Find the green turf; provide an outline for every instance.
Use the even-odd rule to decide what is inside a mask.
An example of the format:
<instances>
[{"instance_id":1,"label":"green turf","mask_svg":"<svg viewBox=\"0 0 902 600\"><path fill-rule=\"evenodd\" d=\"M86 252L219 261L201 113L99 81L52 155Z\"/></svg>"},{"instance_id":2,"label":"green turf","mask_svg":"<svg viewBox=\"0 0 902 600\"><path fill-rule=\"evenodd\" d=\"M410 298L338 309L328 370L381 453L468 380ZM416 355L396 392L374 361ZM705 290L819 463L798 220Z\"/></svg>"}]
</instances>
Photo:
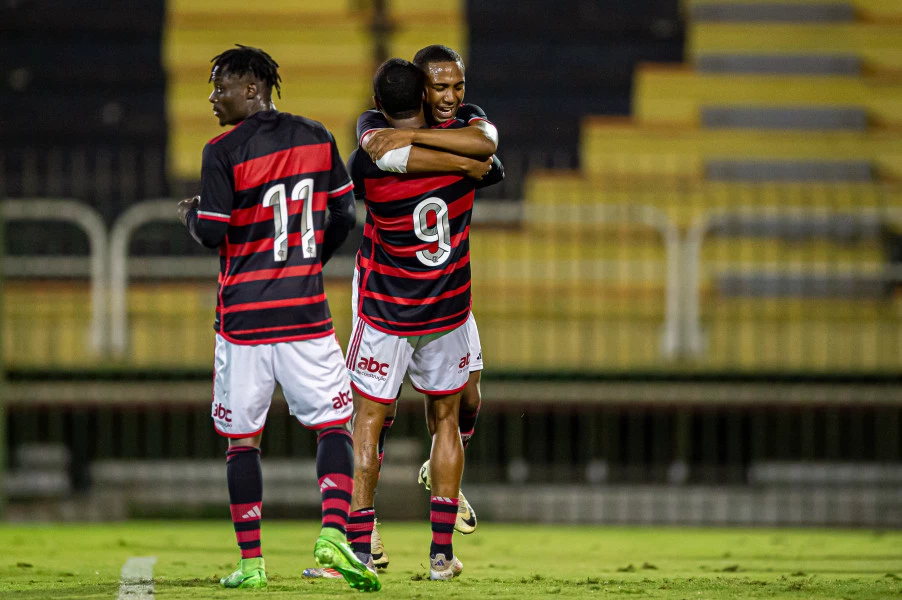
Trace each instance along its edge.
<instances>
[{"instance_id":1,"label":"green turf","mask_svg":"<svg viewBox=\"0 0 902 600\"><path fill-rule=\"evenodd\" d=\"M451 582L427 582L429 525L425 523L379 523L392 564L383 577L383 598L479 598L634 597L704 599L739 598L832 598L867 599L902 598L902 532L735 529L565 527L481 524L477 533L466 537L455 535L455 550L466 566L463 576ZM157 556L154 570L156 597L167 599L235 598L262 595L281 598L335 598L359 594L336 580L305 581L299 576L304 567L312 566L312 551L319 524L308 522L264 521L263 546L270 586L266 591L221 589L217 581L234 569L238 556L230 521L214 522L140 522L94 525L0 525L0 546L5 550L0 561L0 598L46 599L51 598L118 598L120 569L129 556Z\"/></svg>"}]
</instances>

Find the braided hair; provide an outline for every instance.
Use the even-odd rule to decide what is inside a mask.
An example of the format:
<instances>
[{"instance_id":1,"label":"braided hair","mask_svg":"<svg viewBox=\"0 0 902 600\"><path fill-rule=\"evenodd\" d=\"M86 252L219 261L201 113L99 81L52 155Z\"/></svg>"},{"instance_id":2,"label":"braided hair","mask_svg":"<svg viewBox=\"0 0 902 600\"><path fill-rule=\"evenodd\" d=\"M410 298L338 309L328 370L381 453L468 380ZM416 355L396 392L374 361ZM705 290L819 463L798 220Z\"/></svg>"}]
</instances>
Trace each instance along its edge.
<instances>
[{"instance_id":1,"label":"braided hair","mask_svg":"<svg viewBox=\"0 0 902 600\"><path fill-rule=\"evenodd\" d=\"M279 98L281 98L281 90L280 86L281 78L278 72L279 66L269 54L258 48L236 44L236 48L229 49L211 59L212 65L210 80L212 80L214 71L218 68L223 72L227 72L240 77L249 73L259 80L266 84L270 94L273 86Z\"/></svg>"}]
</instances>

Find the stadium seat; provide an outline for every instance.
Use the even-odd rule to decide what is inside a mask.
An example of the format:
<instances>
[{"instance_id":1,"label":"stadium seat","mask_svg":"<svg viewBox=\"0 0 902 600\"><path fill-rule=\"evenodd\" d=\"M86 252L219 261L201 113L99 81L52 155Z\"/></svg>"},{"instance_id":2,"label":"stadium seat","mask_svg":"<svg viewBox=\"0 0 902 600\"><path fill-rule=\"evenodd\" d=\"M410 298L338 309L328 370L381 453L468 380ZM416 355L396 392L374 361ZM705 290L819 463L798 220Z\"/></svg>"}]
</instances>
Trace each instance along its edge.
<instances>
[{"instance_id":1,"label":"stadium seat","mask_svg":"<svg viewBox=\"0 0 902 600\"><path fill-rule=\"evenodd\" d=\"M648 65L637 70L634 97L634 119L643 124L695 125L699 124L702 106L723 105L802 107L859 107L867 110L871 125L894 127L902 124L902 83L894 79L871 76L789 76L781 74L744 74L696 72L690 69L653 66Z\"/></svg>"},{"instance_id":2,"label":"stadium seat","mask_svg":"<svg viewBox=\"0 0 902 600\"><path fill-rule=\"evenodd\" d=\"M356 116L370 105L370 81L373 69L372 42L368 26L369 12L350 2L329 3L281 0L252 10L245 3L231 0L225 4L203 0L178 0L169 7L163 59L168 73L168 117L170 128L170 170L177 178L195 181L199 176L201 150L207 141L221 132L207 103L210 59L237 42L264 48L279 62L285 99L274 98L277 108L323 122L334 133L342 155L346 156L356 147L354 128ZM206 25L212 20L221 25L213 30Z\"/></svg>"},{"instance_id":3,"label":"stadium seat","mask_svg":"<svg viewBox=\"0 0 902 600\"><path fill-rule=\"evenodd\" d=\"M707 53L696 57L694 66L699 72L716 73L749 74L816 75L822 76L837 75L855 76L862 73L861 59L855 55L841 54L814 54L810 55L732 54L726 53Z\"/></svg>"},{"instance_id":4,"label":"stadium seat","mask_svg":"<svg viewBox=\"0 0 902 600\"><path fill-rule=\"evenodd\" d=\"M746 160L834 160L838 157L847 160L870 162L879 177L892 178L902 175L902 136L898 132L877 130L866 133L838 131L798 132L793 131L703 130L659 127L641 127L629 122L589 117L583 124L581 146L581 165L588 173L627 172L638 174L660 171L675 174L702 176L707 160L739 159Z\"/></svg>"},{"instance_id":5,"label":"stadium seat","mask_svg":"<svg viewBox=\"0 0 902 600\"><path fill-rule=\"evenodd\" d=\"M860 57L868 69L893 72L902 69L902 24L857 22L851 23L810 24L780 23L703 23L691 23L687 33L687 57L690 61L707 53L778 54L848 53Z\"/></svg>"},{"instance_id":6,"label":"stadium seat","mask_svg":"<svg viewBox=\"0 0 902 600\"><path fill-rule=\"evenodd\" d=\"M760 8L764 6L776 4L787 5L816 5L847 4L853 7L856 15L861 20L871 21L886 20L898 20L902 15L902 6L895 0L682 0L683 7L691 14L699 7L710 5L722 5L729 4L749 6Z\"/></svg>"},{"instance_id":7,"label":"stadium seat","mask_svg":"<svg viewBox=\"0 0 902 600\"><path fill-rule=\"evenodd\" d=\"M738 128L747 129L814 130L854 130L863 131L867 129L868 121L866 110L858 107L795 107L773 106L756 107L740 106L709 106L701 107L700 122L701 128L714 129Z\"/></svg>"},{"instance_id":8,"label":"stadium seat","mask_svg":"<svg viewBox=\"0 0 902 600\"><path fill-rule=\"evenodd\" d=\"M710 2L694 4L691 8L690 17L693 22L705 22L726 23L737 22L746 23L769 22L817 23L832 22L847 22L855 20L855 9L851 4L835 2L786 3L780 2L758 3L730 2Z\"/></svg>"}]
</instances>

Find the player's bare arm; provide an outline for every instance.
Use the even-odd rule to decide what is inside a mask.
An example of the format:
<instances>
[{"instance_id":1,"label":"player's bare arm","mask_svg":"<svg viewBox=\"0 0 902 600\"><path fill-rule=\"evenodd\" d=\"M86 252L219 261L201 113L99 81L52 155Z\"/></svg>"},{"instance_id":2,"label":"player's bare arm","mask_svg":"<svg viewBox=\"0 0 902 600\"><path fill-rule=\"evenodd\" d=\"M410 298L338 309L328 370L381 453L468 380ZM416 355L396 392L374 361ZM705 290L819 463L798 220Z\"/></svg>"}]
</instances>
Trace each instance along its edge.
<instances>
[{"instance_id":1,"label":"player's bare arm","mask_svg":"<svg viewBox=\"0 0 902 600\"><path fill-rule=\"evenodd\" d=\"M410 145L421 146L467 157L481 159L489 157L497 151L498 133L494 125L481 119L466 127L454 130L434 129L381 129L372 132L364 138L362 148L375 160L379 160L388 151Z\"/></svg>"},{"instance_id":2,"label":"player's bare arm","mask_svg":"<svg viewBox=\"0 0 902 600\"><path fill-rule=\"evenodd\" d=\"M412 147L407 164L407 173L444 173L461 174L480 181L488 174L492 167L493 161L491 157L481 160L425 148Z\"/></svg>"}]
</instances>

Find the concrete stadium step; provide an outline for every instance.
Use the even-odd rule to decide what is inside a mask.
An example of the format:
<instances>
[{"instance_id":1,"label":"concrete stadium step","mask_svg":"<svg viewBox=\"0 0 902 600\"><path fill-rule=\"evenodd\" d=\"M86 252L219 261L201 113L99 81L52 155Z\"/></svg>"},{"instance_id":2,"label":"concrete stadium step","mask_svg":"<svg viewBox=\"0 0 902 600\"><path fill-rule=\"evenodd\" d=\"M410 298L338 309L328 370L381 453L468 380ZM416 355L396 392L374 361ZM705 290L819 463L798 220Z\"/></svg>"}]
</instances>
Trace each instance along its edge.
<instances>
[{"instance_id":1,"label":"concrete stadium step","mask_svg":"<svg viewBox=\"0 0 902 600\"><path fill-rule=\"evenodd\" d=\"M776 0L772 2L743 3L731 2L712 2L692 5L689 12L689 19L695 22L741 22L746 23L763 22L849 22L855 20L855 9L852 4L844 2L785 3Z\"/></svg>"},{"instance_id":2,"label":"concrete stadium step","mask_svg":"<svg viewBox=\"0 0 902 600\"><path fill-rule=\"evenodd\" d=\"M704 166L704 175L707 180L718 181L773 182L777 181L866 182L876 180L872 164L868 161L780 161L708 160Z\"/></svg>"},{"instance_id":3,"label":"concrete stadium step","mask_svg":"<svg viewBox=\"0 0 902 600\"><path fill-rule=\"evenodd\" d=\"M583 123L580 153L582 168L591 173L616 171L637 173L661 171L672 174L702 175L708 160L740 159L747 160L832 160L841 155L845 160L872 162L878 177L891 179L902 175L902 133L893 131L853 132L781 132L738 130L702 130L655 127L640 127L633 123L590 116Z\"/></svg>"},{"instance_id":4,"label":"concrete stadium step","mask_svg":"<svg viewBox=\"0 0 902 600\"><path fill-rule=\"evenodd\" d=\"M767 271L763 272L720 272L716 278L716 288L719 297L756 298L799 298L848 299L884 299L892 292L893 286L881 272L871 274L858 269L851 272L808 273Z\"/></svg>"},{"instance_id":5,"label":"concrete stadium step","mask_svg":"<svg viewBox=\"0 0 902 600\"><path fill-rule=\"evenodd\" d=\"M898 71L902 68L902 24L881 23L804 24L759 23L728 24L703 22L690 24L687 33L687 58L693 62L696 57L709 53L744 53L783 54L842 53L858 56L863 62L865 67L877 70Z\"/></svg>"},{"instance_id":6,"label":"concrete stadium step","mask_svg":"<svg viewBox=\"0 0 902 600\"><path fill-rule=\"evenodd\" d=\"M902 18L902 7L897 0L845 0L844 4L849 4L854 7L856 14L860 19L868 21L891 20ZM829 5L836 4L839 0L681 0L689 13L699 7L711 4L719 5L728 4L751 6L771 5L778 3L782 5Z\"/></svg>"},{"instance_id":7,"label":"concrete stadium step","mask_svg":"<svg viewBox=\"0 0 902 600\"><path fill-rule=\"evenodd\" d=\"M736 54L726 53L706 53L695 57L695 68L700 72L714 73L747 74L816 75L837 75L860 76L862 72L861 60L858 56L845 54L780 55Z\"/></svg>"},{"instance_id":8,"label":"concrete stadium step","mask_svg":"<svg viewBox=\"0 0 902 600\"><path fill-rule=\"evenodd\" d=\"M781 106L763 107L708 105L702 107L700 117L702 127L711 129L728 128L789 130L850 130L865 131L868 126L868 118L866 110L860 107L791 107Z\"/></svg>"},{"instance_id":9,"label":"concrete stadium step","mask_svg":"<svg viewBox=\"0 0 902 600\"><path fill-rule=\"evenodd\" d=\"M596 227L595 221L589 220L592 214L591 207L598 205L649 207L662 212L678 227L688 227L696 219L711 212L740 210L770 212L801 210L847 211L853 213L888 211L887 218L898 218L896 213L902 206L902 187L876 183L841 182L833 183L701 181L695 182L659 180L655 177L627 179L574 171L549 171L532 172L527 179L525 194L527 213L544 214L562 213L557 219L573 221L588 219L587 230Z\"/></svg>"},{"instance_id":10,"label":"concrete stadium step","mask_svg":"<svg viewBox=\"0 0 902 600\"><path fill-rule=\"evenodd\" d=\"M677 69L652 65L637 69L633 108L636 120L641 123L657 123L675 125L698 125L702 107L716 105L738 105L752 107L825 107L846 106L866 109L870 123L877 126L897 126L902 124L902 81L883 77L833 76L817 76L758 74L706 73L683 68Z\"/></svg>"}]
</instances>

